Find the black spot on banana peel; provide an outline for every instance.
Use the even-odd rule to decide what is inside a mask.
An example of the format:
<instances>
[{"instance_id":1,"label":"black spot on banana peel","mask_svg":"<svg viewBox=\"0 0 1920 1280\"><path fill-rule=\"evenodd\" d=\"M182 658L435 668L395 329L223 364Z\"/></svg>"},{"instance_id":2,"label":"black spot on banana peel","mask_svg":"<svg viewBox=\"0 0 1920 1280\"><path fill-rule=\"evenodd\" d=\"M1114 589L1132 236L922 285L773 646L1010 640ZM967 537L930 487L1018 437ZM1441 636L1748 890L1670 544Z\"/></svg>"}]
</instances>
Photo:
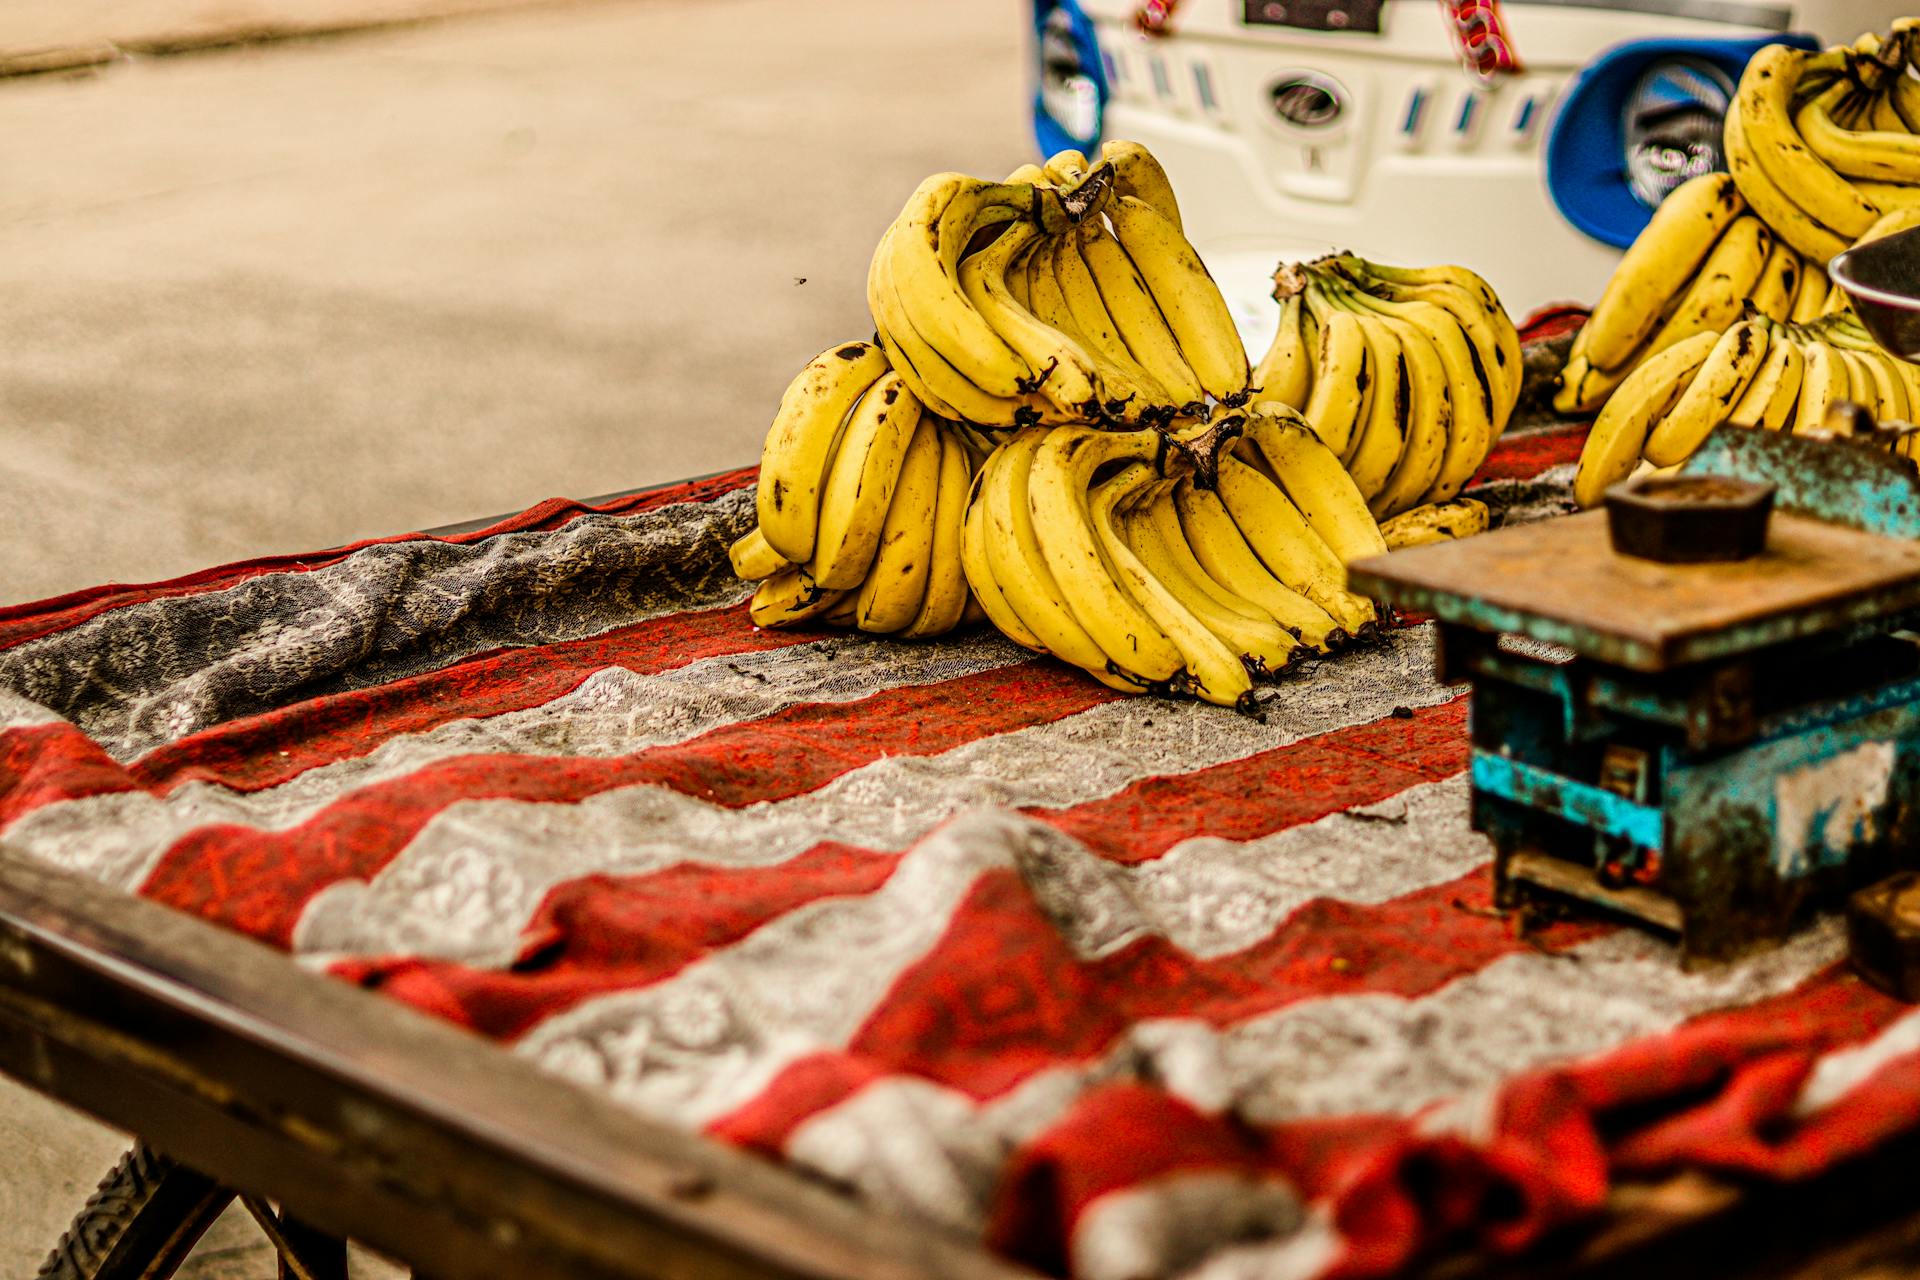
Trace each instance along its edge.
<instances>
[{"instance_id":1,"label":"black spot on banana peel","mask_svg":"<svg viewBox=\"0 0 1920 1280\"><path fill-rule=\"evenodd\" d=\"M846 361L852 361L860 359L866 354L867 344L854 343L835 351L835 355L839 358ZM876 333L873 345L879 345L878 333Z\"/></svg>"}]
</instances>

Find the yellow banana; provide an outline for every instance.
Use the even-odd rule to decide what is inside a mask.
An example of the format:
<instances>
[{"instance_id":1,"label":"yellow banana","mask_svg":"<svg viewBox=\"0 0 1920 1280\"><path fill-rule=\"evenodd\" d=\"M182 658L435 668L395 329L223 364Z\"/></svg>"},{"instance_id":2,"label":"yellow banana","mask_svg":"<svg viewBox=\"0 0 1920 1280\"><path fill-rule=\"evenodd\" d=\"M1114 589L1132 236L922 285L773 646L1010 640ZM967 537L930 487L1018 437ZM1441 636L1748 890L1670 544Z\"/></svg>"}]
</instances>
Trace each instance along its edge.
<instances>
[{"instance_id":1,"label":"yellow banana","mask_svg":"<svg viewBox=\"0 0 1920 1280\"><path fill-rule=\"evenodd\" d=\"M863 341L834 345L810 361L787 387L763 445L755 511L768 545L784 560L800 564L812 556L817 527L821 485L844 424L856 401L889 370L887 358L879 348Z\"/></svg>"},{"instance_id":2,"label":"yellow banana","mask_svg":"<svg viewBox=\"0 0 1920 1280\"><path fill-rule=\"evenodd\" d=\"M1367 502L1338 458L1317 436L1298 412L1254 405L1243 428L1245 441L1264 458L1265 468L1343 565L1387 551L1378 526L1367 507Z\"/></svg>"},{"instance_id":3,"label":"yellow banana","mask_svg":"<svg viewBox=\"0 0 1920 1280\"><path fill-rule=\"evenodd\" d=\"M1851 399L1854 393L1850 372L1836 347L1823 340L1807 338L1802 345L1806 365L1792 429L1796 435L1813 433L1822 429L1829 409L1835 404Z\"/></svg>"},{"instance_id":4,"label":"yellow banana","mask_svg":"<svg viewBox=\"0 0 1920 1280\"><path fill-rule=\"evenodd\" d=\"M1039 241L1042 230L1030 220L1009 224L992 243L963 260L958 271L964 297L1034 374L1033 380L1018 386L1021 393L1037 392L1063 413L1096 419L1103 411L1090 355L1064 334L1040 321L1011 295L1006 280L1016 261L1024 261L1024 252Z\"/></svg>"},{"instance_id":5,"label":"yellow banana","mask_svg":"<svg viewBox=\"0 0 1920 1280\"><path fill-rule=\"evenodd\" d=\"M1087 173L1089 166L1088 158L1081 152L1075 149L1067 149L1056 153L1045 162L1043 173L1045 180L1059 186L1071 186L1077 184Z\"/></svg>"},{"instance_id":6,"label":"yellow banana","mask_svg":"<svg viewBox=\"0 0 1920 1280\"><path fill-rule=\"evenodd\" d=\"M1019 423L1023 404L1019 398L993 395L971 382L925 341L899 299L884 242L897 232L891 228L884 234L882 250L877 251L869 278L869 300L877 335L893 368L925 406L944 417L991 426L1009 427Z\"/></svg>"},{"instance_id":7,"label":"yellow banana","mask_svg":"<svg viewBox=\"0 0 1920 1280\"><path fill-rule=\"evenodd\" d=\"M1148 572L1205 630L1226 647L1249 675L1264 676L1287 669L1300 649L1300 641L1263 611L1226 594L1203 571L1197 579L1167 543L1151 507L1172 508L1160 493L1160 486L1172 487L1162 479L1132 503L1116 522L1121 538ZM1179 518L1175 516L1172 527L1179 531Z\"/></svg>"},{"instance_id":8,"label":"yellow banana","mask_svg":"<svg viewBox=\"0 0 1920 1280\"><path fill-rule=\"evenodd\" d=\"M1345 459L1367 419L1370 396L1375 381L1374 356L1359 318L1339 308L1316 314L1320 336L1311 395L1303 411L1315 434L1337 455Z\"/></svg>"},{"instance_id":9,"label":"yellow banana","mask_svg":"<svg viewBox=\"0 0 1920 1280\"><path fill-rule=\"evenodd\" d=\"M1820 58L1783 44L1764 45L1748 63L1737 88L1735 109L1728 114L1751 147L1749 154L1773 185L1818 222L1844 236L1858 236L1876 220L1880 212L1808 146L1796 131L1791 102L1795 86L1805 68L1820 65ZM1736 165L1733 172L1747 201L1767 217ZM1776 230L1792 238L1788 228L1776 226Z\"/></svg>"},{"instance_id":10,"label":"yellow banana","mask_svg":"<svg viewBox=\"0 0 1920 1280\"><path fill-rule=\"evenodd\" d=\"M934 418L923 413L907 447L870 568L856 593L856 623L862 631L885 634L903 630L918 616L924 603L935 534L935 517L941 477L941 442Z\"/></svg>"},{"instance_id":11,"label":"yellow banana","mask_svg":"<svg viewBox=\"0 0 1920 1280\"><path fill-rule=\"evenodd\" d=\"M1837 173L1852 177L1908 185L1920 183L1920 139L1902 129L1898 133L1881 129L1862 131L1845 128L1834 119L1833 112L1838 103L1855 90L1850 82L1843 80L1800 106L1793 121L1807 147Z\"/></svg>"},{"instance_id":12,"label":"yellow banana","mask_svg":"<svg viewBox=\"0 0 1920 1280\"><path fill-rule=\"evenodd\" d=\"M1093 487L1087 498L1088 520L1117 582L1140 609L1175 644L1183 659L1184 672L1174 685L1216 705L1251 707L1253 685L1247 668L1233 649L1196 616L1165 582L1154 574L1116 527L1116 509L1159 479L1152 467L1136 461Z\"/></svg>"},{"instance_id":13,"label":"yellow banana","mask_svg":"<svg viewBox=\"0 0 1920 1280\"><path fill-rule=\"evenodd\" d=\"M1747 209L1729 174L1713 173L1693 178L1670 193L1656 209L1651 221L1622 257L1581 333L1585 354L1591 366L1603 370L1626 366L1653 332L1665 307L1697 272L1729 223Z\"/></svg>"},{"instance_id":14,"label":"yellow banana","mask_svg":"<svg viewBox=\"0 0 1920 1280\"><path fill-rule=\"evenodd\" d=\"M1892 373L1881 353L1841 347L1842 357L1848 362L1851 382L1855 393L1853 398L1863 404L1880 420L1907 420L1907 409L1903 385Z\"/></svg>"},{"instance_id":15,"label":"yellow banana","mask_svg":"<svg viewBox=\"0 0 1920 1280\"><path fill-rule=\"evenodd\" d=\"M959 372L988 394L1011 398L1025 391L1033 372L969 301L960 286L960 262L976 230L991 223L1035 217L1040 189L1028 184L993 183L949 172L929 177L917 188L876 253L875 262L886 261L891 272L894 290L914 329ZM869 295L876 314L874 271L869 267Z\"/></svg>"},{"instance_id":16,"label":"yellow banana","mask_svg":"<svg viewBox=\"0 0 1920 1280\"><path fill-rule=\"evenodd\" d=\"M1256 398L1285 404L1296 409L1304 408L1311 393L1316 352L1314 343L1309 340L1307 328L1309 317L1303 298L1296 293L1280 301L1279 328L1266 353L1252 372L1251 381Z\"/></svg>"},{"instance_id":17,"label":"yellow banana","mask_svg":"<svg viewBox=\"0 0 1920 1280\"><path fill-rule=\"evenodd\" d=\"M806 565L813 580L822 587L839 591L859 586L873 560L904 459L921 418L921 407L895 372L883 376L853 410L823 486L815 551Z\"/></svg>"},{"instance_id":18,"label":"yellow banana","mask_svg":"<svg viewBox=\"0 0 1920 1280\"><path fill-rule=\"evenodd\" d=\"M1818 318L1831 291L1831 283L1823 268L1817 264L1809 262L1805 265L1800 286L1797 292L1788 318L1792 324L1803 324Z\"/></svg>"},{"instance_id":19,"label":"yellow banana","mask_svg":"<svg viewBox=\"0 0 1920 1280\"><path fill-rule=\"evenodd\" d=\"M1109 140L1102 145L1101 159L1114 167L1116 190L1121 194L1134 197L1150 205L1177 230L1183 230L1178 203L1170 181L1157 159L1140 143L1123 140Z\"/></svg>"},{"instance_id":20,"label":"yellow banana","mask_svg":"<svg viewBox=\"0 0 1920 1280\"><path fill-rule=\"evenodd\" d=\"M1374 282L1397 300L1429 302L1454 315L1482 364L1495 396L1492 417L1494 437L1501 435L1519 399L1524 373L1518 332L1489 283L1466 267L1447 265L1413 268L1387 266L1346 255L1336 260Z\"/></svg>"},{"instance_id":21,"label":"yellow banana","mask_svg":"<svg viewBox=\"0 0 1920 1280\"><path fill-rule=\"evenodd\" d=\"M1894 69L1889 75L1888 91L1890 101L1898 118L1909 133L1920 132L1920 79L1916 79L1915 66L1910 62L1905 66Z\"/></svg>"},{"instance_id":22,"label":"yellow banana","mask_svg":"<svg viewBox=\"0 0 1920 1280\"><path fill-rule=\"evenodd\" d=\"M973 469L969 454L956 436L945 430L936 430L940 449L938 482L933 511L934 528L925 593L920 610L901 633L904 638L917 639L945 634L960 624L969 601L969 589L962 556L962 543Z\"/></svg>"},{"instance_id":23,"label":"yellow banana","mask_svg":"<svg viewBox=\"0 0 1920 1280\"><path fill-rule=\"evenodd\" d=\"M1570 352L1569 360L1559 376L1559 382L1553 403L1556 412L1566 416L1589 413L1603 406L1614 392L1640 363L1640 359L1630 359L1613 370L1602 370L1593 366L1586 355L1577 351Z\"/></svg>"},{"instance_id":24,"label":"yellow banana","mask_svg":"<svg viewBox=\"0 0 1920 1280\"><path fill-rule=\"evenodd\" d=\"M1644 456L1657 466L1671 466L1689 458L1712 428L1724 420L1763 364L1770 345L1767 333L1755 321L1741 321L1724 333L1686 390L1649 434Z\"/></svg>"},{"instance_id":25,"label":"yellow banana","mask_svg":"<svg viewBox=\"0 0 1920 1280\"><path fill-rule=\"evenodd\" d=\"M1770 228L1805 256L1822 264L1846 249L1849 238L1798 204L1765 168L1758 157L1759 149L1775 150L1782 144L1776 135L1763 141L1750 139L1738 105L1727 113L1723 126L1723 138L1729 169L1743 199ZM1862 231L1873 221L1872 215L1863 221L1853 217L1844 219ZM1790 142L1800 156L1811 159L1803 144L1795 140Z\"/></svg>"},{"instance_id":26,"label":"yellow banana","mask_svg":"<svg viewBox=\"0 0 1920 1280\"><path fill-rule=\"evenodd\" d=\"M1648 354L1655 354L1686 338L1702 332L1723 332L1740 314L1769 257L1774 238L1758 217L1741 217L1729 227L1687 289L1678 308L1649 342Z\"/></svg>"},{"instance_id":27,"label":"yellow banana","mask_svg":"<svg viewBox=\"0 0 1920 1280\"><path fill-rule=\"evenodd\" d=\"M1422 504L1423 496L1439 483L1452 430L1452 405L1447 372L1436 348L1422 330L1396 317L1381 317L1381 322L1391 328L1400 341L1407 386L1404 442L1399 459L1372 506L1380 516L1389 516Z\"/></svg>"},{"instance_id":28,"label":"yellow banana","mask_svg":"<svg viewBox=\"0 0 1920 1280\"><path fill-rule=\"evenodd\" d=\"M1161 481L1127 513L1125 531L1128 541L1147 566L1206 626L1233 648L1253 673L1277 672L1291 665L1302 646L1298 638L1259 606L1222 588L1198 561L1187 541L1171 496L1175 481Z\"/></svg>"},{"instance_id":29,"label":"yellow banana","mask_svg":"<svg viewBox=\"0 0 1920 1280\"><path fill-rule=\"evenodd\" d=\"M974 477L968 492L960 549L961 561L969 593L968 612L978 610L1004 636L1023 647L1039 652L1046 652L1045 646L1024 623L1003 592L988 559L987 546L991 536L986 527L986 503L982 496L982 486L987 472L984 466Z\"/></svg>"},{"instance_id":30,"label":"yellow banana","mask_svg":"<svg viewBox=\"0 0 1920 1280\"><path fill-rule=\"evenodd\" d=\"M763 628L789 627L819 617L834 609L850 592L823 589L808 573L804 566L797 566L764 580L750 601L749 614L754 625Z\"/></svg>"},{"instance_id":31,"label":"yellow banana","mask_svg":"<svg viewBox=\"0 0 1920 1280\"><path fill-rule=\"evenodd\" d=\"M1309 648L1323 654L1344 645L1351 637L1326 610L1277 578L1257 556L1216 492L1197 489L1189 479L1182 479L1174 488L1174 504L1188 544L1209 577L1226 592L1258 605Z\"/></svg>"},{"instance_id":32,"label":"yellow banana","mask_svg":"<svg viewBox=\"0 0 1920 1280\"><path fill-rule=\"evenodd\" d=\"M1361 315L1363 330L1371 352L1375 379L1369 395L1368 414L1344 460L1356 484L1377 516L1380 512L1378 499L1402 456L1407 442L1407 407L1411 388L1402 345L1398 336L1379 315Z\"/></svg>"},{"instance_id":33,"label":"yellow banana","mask_svg":"<svg viewBox=\"0 0 1920 1280\"><path fill-rule=\"evenodd\" d=\"M1171 417L1175 411L1168 394L1130 356L1108 326L1105 345L1082 332L1052 263L1065 236L1055 236L1038 243L1029 253L1024 264L1030 299L1029 309L1038 321L1063 333L1090 361L1099 395L1098 416L1129 425L1159 422ZM1098 294L1094 290L1092 302L1098 303ZM1089 278L1086 288L1093 289Z\"/></svg>"},{"instance_id":34,"label":"yellow banana","mask_svg":"<svg viewBox=\"0 0 1920 1280\"><path fill-rule=\"evenodd\" d=\"M1786 430L1792 423L1805 377L1806 358L1804 352L1797 343L1788 338L1782 342L1792 350L1788 369L1776 385L1773 397L1763 411L1759 424L1763 429L1774 431Z\"/></svg>"},{"instance_id":35,"label":"yellow banana","mask_svg":"<svg viewBox=\"0 0 1920 1280\"><path fill-rule=\"evenodd\" d=\"M1030 271L1036 296L1063 304L1073 333L1102 364L1100 373L1115 395L1127 399L1122 421L1158 423L1171 416L1183 402L1132 355L1105 304L1098 287L1080 251L1076 232L1053 237L1045 250L1036 252ZM1052 275L1051 290L1042 277Z\"/></svg>"},{"instance_id":36,"label":"yellow banana","mask_svg":"<svg viewBox=\"0 0 1920 1280\"><path fill-rule=\"evenodd\" d=\"M1382 525L1382 534L1390 548L1395 550L1469 537L1485 531L1490 523L1490 513L1485 504L1473 499L1454 499L1416 507L1392 518Z\"/></svg>"},{"instance_id":37,"label":"yellow banana","mask_svg":"<svg viewBox=\"0 0 1920 1280\"><path fill-rule=\"evenodd\" d=\"M1077 246L1113 324L1133 358L1150 372L1183 411L1204 412L1207 391L1190 364L1140 271L1125 250L1106 228L1091 220L1080 225Z\"/></svg>"},{"instance_id":38,"label":"yellow banana","mask_svg":"<svg viewBox=\"0 0 1920 1280\"><path fill-rule=\"evenodd\" d=\"M840 599L829 609L817 616L817 620L821 625L854 629L857 625L857 591L849 591L840 594Z\"/></svg>"},{"instance_id":39,"label":"yellow banana","mask_svg":"<svg viewBox=\"0 0 1920 1280\"><path fill-rule=\"evenodd\" d=\"M1825 329L1836 345L1873 355L1881 359L1902 388L1907 411L1905 421L1920 415L1920 365L1894 356L1879 346L1855 314L1848 310L1825 322Z\"/></svg>"},{"instance_id":40,"label":"yellow banana","mask_svg":"<svg viewBox=\"0 0 1920 1280\"><path fill-rule=\"evenodd\" d=\"M1805 360L1798 347L1781 333L1775 332L1771 337L1766 357L1749 386L1727 416L1726 420L1744 426L1780 429L1787 419L1804 373ZM1783 395L1785 408L1780 407Z\"/></svg>"},{"instance_id":41,"label":"yellow banana","mask_svg":"<svg viewBox=\"0 0 1920 1280\"><path fill-rule=\"evenodd\" d=\"M1179 229L1145 201L1123 194L1114 198L1105 210L1116 238L1134 263L1179 344L1180 350L1206 392L1217 400L1234 406L1244 402L1250 373L1245 350L1228 305L1206 267Z\"/></svg>"},{"instance_id":42,"label":"yellow banana","mask_svg":"<svg viewBox=\"0 0 1920 1280\"><path fill-rule=\"evenodd\" d=\"M755 581L763 580L792 566L792 562L787 561L767 542L760 527L756 525L730 546L729 553L731 564L737 576L744 580Z\"/></svg>"},{"instance_id":43,"label":"yellow banana","mask_svg":"<svg viewBox=\"0 0 1920 1280\"><path fill-rule=\"evenodd\" d=\"M1073 614L1042 552L1031 508L1030 481L1034 455L1049 433L1044 429L1028 429L1018 434L987 461L983 491L985 559L992 580L1026 630L1035 637L1040 647L1074 666L1089 669L1105 667L1106 653ZM969 579L986 604L978 579L970 568Z\"/></svg>"},{"instance_id":44,"label":"yellow banana","mask_svg":"<svg viewBox=\"0 0 1920 1280\"><path fill-rule=\"evenodd\" d=\"M1867 244L1893 234L1920 226L1920 204L1910 207L1891 210L1885 214L1857 240L1856 245Z\"/></svg>"},{"instance_id":45,"label":"yellow banana","mask_svg":"<svg viewBox=\"0 0 1920 1280\"><path fill-rule=\"evenodd\" d=\"M1636 368L1604 406L1590 431L1579 459L1573 490L1575 501L1585 509L1600 503L1606 489L1628 477L1641 459L1651 428L1679 399L1719 342L1719 334L1697 334L1657 354Z\"/></svg>"},{"instance_id":46,"label":"yellow banana","mask_svg":"<svg viewBox=\"0 0 1920 1280\"><path fill-rule=\"evenodd\" d=\"M1042 555L1072 615L1103 650L1107 664L1119 674L1155 683L1166 682L1185 670L1186 660L1180 649L1121 584L1093 526L1088 502L1092 476L1102 465L1123 460L1152 462L1159 452L1161 437L1152 430L1125 433L1066 428L1050 431L1035 451L1028 479L1029 504Z\"/></svg>"},{"instance_id":47,"label":"yellow banana","mask_svg":"<svg viewBox=\"0 0 1920 1280\"><path fill-rule=\"evenodd\" d=\"M1748 296L1754 309L1771 320L1784 322L1788 319L1798 290L1802 273L1802 260L1798 252L1783 239L1775 238L1770 252Z\"/></svg>"},{"instance_id":48,"label":"yellow banana","mask_svg":"<svg viewBox=\"0 0 1920 1280\"><path fill-rule=\"evenodd\" d=\"M1284 493L1256 469L1227 454L1220 459L1218 495L1249 545L1274 576L1325 609L1344 630L1355 635L1376 621L1377 612L1372 602L1347 590L1344 565Z\"/></svg>"}]
</instances>

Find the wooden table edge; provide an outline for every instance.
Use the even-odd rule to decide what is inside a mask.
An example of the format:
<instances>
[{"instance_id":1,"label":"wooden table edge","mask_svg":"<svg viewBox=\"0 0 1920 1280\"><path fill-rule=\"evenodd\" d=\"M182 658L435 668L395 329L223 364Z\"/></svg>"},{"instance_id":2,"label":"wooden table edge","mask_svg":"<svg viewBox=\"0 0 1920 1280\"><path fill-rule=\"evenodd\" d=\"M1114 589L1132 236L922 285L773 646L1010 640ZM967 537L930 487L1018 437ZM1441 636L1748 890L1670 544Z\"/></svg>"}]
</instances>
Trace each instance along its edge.
<instances>
[{"instance_id":1,"label":"wooden table edge","mask_svg":"<svg viewBox=\"0 0 1920 1280\"><path fill-rule=\"evenodd\" d=\"M289 1204L304 1220L388 1253L430 1275L479 1275L891 1280L1030 1280L1034 1274L942 1232L907 1224L771 1162L651 1120L539 1069L489 1041L392 1000L301 966L286 954L182 912L108 888L0 845L0 1072L147 1140L162 1152L237 1189Z\"/></svg>"}]
</instances>

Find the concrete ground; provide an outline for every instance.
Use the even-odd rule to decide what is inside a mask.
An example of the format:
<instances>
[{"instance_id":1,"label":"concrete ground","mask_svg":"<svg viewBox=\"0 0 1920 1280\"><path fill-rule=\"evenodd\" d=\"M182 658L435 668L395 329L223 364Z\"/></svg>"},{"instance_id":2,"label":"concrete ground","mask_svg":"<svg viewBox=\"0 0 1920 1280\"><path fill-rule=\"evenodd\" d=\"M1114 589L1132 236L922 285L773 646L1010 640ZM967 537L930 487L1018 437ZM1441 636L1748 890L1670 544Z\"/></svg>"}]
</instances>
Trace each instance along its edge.
<instances>
[{"instance_id":1,"label":"concrete ground","mask_svg":"<svg viewBox=\"0 0 1920 1280\"><path fill-rule=\"evenodd\" d=\"M552 494L583 496L751 461L785 379L822 346L870 331L860 299L871 244L921 176L944 167L1002 173L1026 155L1019 1L639 0L480 17L421 29L114 65L95 75L0 80L0 521L0 606L110 580L155 580L232 558L309 548L520 507Z\"/></svg>"},{"instance_id":2,"label":"concrete ground","mask_svg":"<svg viewBox=\"0 0 1920 1280\"><path fill-rule=\"evenodd\" d=\"M1001 174L1027 156L1020 0L636 0L515 12L326 41L115 63L95 73L0 81L0 607L106 581L158 580L231 559L306 549L518 508L553 494L584 496L750 462L786 379L821 347L866 332L861 282L874 239L920 178L942 168ZM0 1088L0 1276L30 1273L125 1140L21 1092ZM196 1278L271 1274L264 1245L246 1220L229 1215L187 1269Z\"/></svg>"}]
</instances>

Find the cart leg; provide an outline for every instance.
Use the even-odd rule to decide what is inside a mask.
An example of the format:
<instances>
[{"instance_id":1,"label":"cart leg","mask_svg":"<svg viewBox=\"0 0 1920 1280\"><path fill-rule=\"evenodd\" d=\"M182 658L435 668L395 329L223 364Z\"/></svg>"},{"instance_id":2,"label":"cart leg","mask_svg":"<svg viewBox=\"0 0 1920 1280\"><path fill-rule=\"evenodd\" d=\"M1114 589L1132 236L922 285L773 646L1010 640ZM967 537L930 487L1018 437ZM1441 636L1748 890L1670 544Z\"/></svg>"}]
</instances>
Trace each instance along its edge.
<instances>
[{"instance_id":1,"label":"cart leg","mask_svg":"<svg viewBox=\"0 0 1920 1280\"><path fill-rule=\"evenodd\" d=\"M322 1232L282 1212L277 1215L268 1203L247 1195L242 1202L272 1242L279 1256L278 1280L348 1280L346 1241Z\"/></svg>"},{"instance_id":2,"label":"cart leg","mask_svg":"<svg viewBox=\"0 0 1920 1280\"><path fill-rule=\"evenodd\" d=\"M138 1144L105 1177L38 1272L39 1280L165 1280L173 1275L192 1248L232 1199L234 1194L204 1176Z\"/></svg>"}]
</instances>

